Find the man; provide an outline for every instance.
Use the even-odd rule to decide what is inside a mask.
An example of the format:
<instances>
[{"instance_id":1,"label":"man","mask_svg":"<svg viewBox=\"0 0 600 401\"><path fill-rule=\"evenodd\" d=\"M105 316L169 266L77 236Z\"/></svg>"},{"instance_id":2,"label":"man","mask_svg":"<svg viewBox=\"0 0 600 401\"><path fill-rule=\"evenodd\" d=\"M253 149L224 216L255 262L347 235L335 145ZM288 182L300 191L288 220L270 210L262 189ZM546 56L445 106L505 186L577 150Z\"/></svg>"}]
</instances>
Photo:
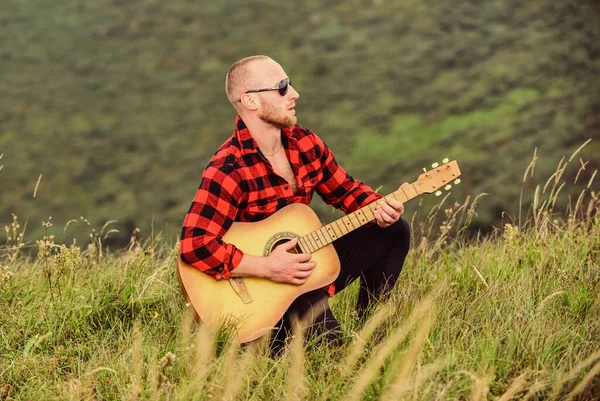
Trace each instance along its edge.
<instances>
[{"instance_id":1,"label":"man","mask_svg":"<svg viewBox=\"0 0 600 401\"><path fill-rule=\"evenodd\" d=\"M230 69L226 78L226 94L238 114L234 133L217 151L202 174L202 181L184 223L181 239L181 260L220 280L232 277L259 277L282 283L302 285L315 267L310 254L294 254L286 252L296 245L297 239L278 246L267 257L245 254L232 244L226 243L221 239L234 221L259 221L287 205L297 202L309 204L315 191L329 204L350 213L380 198L370 187L352 178L337 163L332 152L316 134L296 124L296 100L300 97L282 67L268 56L254 56L237 61ZM375 224L357 229L333 243L341 262L341 274L330 287L303 294L291 305L279 325L280 329L274 337L273 348L279 347L292 326L294 317L313 320L312 332L334 340L339 332L339 325L328 306L327 299L360 277L361 282L357 307L360 318L364 315L372 301L385 299L397 280L410 245L410 230L405 220L401 218L404 208L401 202L389 200L377 206Z\"/></svg>"}]
</instances>

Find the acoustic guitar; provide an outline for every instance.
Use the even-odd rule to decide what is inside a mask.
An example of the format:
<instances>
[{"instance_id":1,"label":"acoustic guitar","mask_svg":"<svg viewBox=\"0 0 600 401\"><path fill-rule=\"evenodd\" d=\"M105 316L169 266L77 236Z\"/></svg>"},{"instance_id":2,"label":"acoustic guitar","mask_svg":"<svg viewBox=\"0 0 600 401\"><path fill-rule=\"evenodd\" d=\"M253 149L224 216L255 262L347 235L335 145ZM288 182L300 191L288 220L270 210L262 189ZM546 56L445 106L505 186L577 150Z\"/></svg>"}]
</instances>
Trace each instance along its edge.
<instances>
[{"instance_id":1,"label":"acoustic guitar","mask_svg":"<svg viewBox=\"0 0 600 401\"><path fill-rule=\"evenodd\" d=\"M302 294L331 284L339 276L340 262L332 242L346 234L375 220L374 212L376 205L384 200L380 199L323 227L314 211L306 204L290 204L262 221L250 223L234 222L222 240L233 244L247 254L267 256L277 246L294 238L298 238L298 244L292 251L299 253L310 253L317 266L303 285L276 283L266 279L256 278L233 278L217 281L211 276L185 263L179 257L176 267L177 277L188 306L197 320L216 329L224 324L233 326L240 343L252 341L268 333L281 318L294 300ZM459 184L460 171L456 161L448 162L446 158L443 165L434 164L433 169L420 175L416 181L384 197L405 202L419 195L431 193L441 194L441 189L450 189L452 183Z\"/></svg>"}]
</instances>

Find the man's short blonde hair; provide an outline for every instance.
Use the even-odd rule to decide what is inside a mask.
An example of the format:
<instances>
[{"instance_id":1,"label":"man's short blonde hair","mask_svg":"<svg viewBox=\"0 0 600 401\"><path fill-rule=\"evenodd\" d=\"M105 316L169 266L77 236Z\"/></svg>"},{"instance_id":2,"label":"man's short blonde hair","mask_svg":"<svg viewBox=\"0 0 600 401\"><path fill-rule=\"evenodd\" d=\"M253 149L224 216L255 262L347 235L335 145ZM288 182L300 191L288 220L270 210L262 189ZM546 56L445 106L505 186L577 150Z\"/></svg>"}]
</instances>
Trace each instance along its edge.
<instances>
[{"instance_id":1,"label":"man's short blonde hair","mask_svg":"<svg viewBox=\"0 0 600 401\"><path fill-rule=\"evenodd\" d=\"M239 106L239 100L245 91L253 88L256 84L252 71L249 67L252 62L263 60L271 60L270 57L263 55L256 55L254 56L246 57L234 63L230 68L225 80L226 92L227 96L230 102L237 110Z\"/></svg>"}]
</instances>

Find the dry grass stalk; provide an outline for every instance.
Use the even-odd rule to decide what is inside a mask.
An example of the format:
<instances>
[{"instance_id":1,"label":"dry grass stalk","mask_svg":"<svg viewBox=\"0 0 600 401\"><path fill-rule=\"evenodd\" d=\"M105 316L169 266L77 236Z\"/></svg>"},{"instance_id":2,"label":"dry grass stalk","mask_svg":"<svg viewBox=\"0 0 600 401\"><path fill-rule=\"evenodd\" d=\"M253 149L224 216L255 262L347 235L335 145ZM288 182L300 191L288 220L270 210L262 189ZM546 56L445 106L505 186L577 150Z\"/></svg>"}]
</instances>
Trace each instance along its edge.
<instances>
[{"instance_id":1,"label":"dry grass stalk","mask_svg":"<svg viewBox=\"0 0 600 401\"><path fill-rule=\"evenodd\" d=\"M537 382L535 382L529 386L527 394L519 401L527 401L538 394L541 391L545 389L548 385L543 382L535 381Z\"/></svg>"},{"instance_id":2,"label":"dry grass stalk","mask_svg":"<svg viewBox=\"0 0 600 401\"><path fill-rule=\"evenodd\" d=\"M257 355L256 352L257 346L253 345L243 352L242 356L228 375L226 385L222 395L220 399L224 401L234 400L238 399L238 395L244 383L244 379L249 378L250 367Z\"/></svg>"},{"instance_id":3,"label":"dry grass stalk","mask_svg":"<svg viewBox=\"0 0 600 401\"><path fill-rule=\"evenodd\" d=\"M368 341L377 328L388 318L392 310L390 307L380 306L360 332L356 335L354 344L350 347L344 362L340 364L341 370L342 378L346 378L351 374L356 363L361 356Z\"/></svg>"},{"instance_id":4,"label":"dry grass stalk","mask_svg":"<svg viewBox=\"0 0 600 401\"><path fill-rule=\"evenodd\" d=\"M186 376L192 374L194 363L193 356L194 358L193 350L196 345L191 344L192 338L192 330L197 325L192 313L187 308L182 317L178 349L179 349L181 365Z\"/></svg>"},{"instance_id":5,"label":"dry grass stalk","mask_svg":"<svg viewBox=\"0 0 600 401\"><path fill-rule=\"evenodd\" d=\"M420 392L419 390L424 382L425 382L443 369L448 366L449 360L445 359L447 360L440 361L427 365L423 367L417 366L416 370L415 379L415 384L411 387L413 387L413 391L412 400L418 401L424 398L429 392L430 386L434 384L432 381L425 389L426 390Z\"/></svg>"},{"instance_id":6,"label":"dry grass stalk","mask_svg":"<svg viewBox=\"0 0 600 401\"><path fill-rule=\"evenodd\" d=\"M595 170L590 179L587 186L587 188L588 190L591 186L598 171L599 170Z\"/></svg>"},{"instance_id":7,"label":"dry grass stalk","mask_svg":"<svg viewBox=\"0 0 600 401\"><path fill-rule=\"evenodd\" d=\"M534 150L534 154L532 160L527 167L523 176L520 192L519 203L519 209L518 226L522 228L522 205L524 185L526 181L529 172L532 179L533 178L535 169L535 165L538 159L537 152L537 146Z\"/></svg>"},{"instance_id":8,"label":"dry grass stalk","mask_svg":"<svg viewBox=\"0 0 600 401\"><path fill-rule=\"evenodd\" d=\"M571 162L576 155L586 146L593 140L590 138L584 143L574 152L573 153L570 157L568 161L569 162Z\"/></svg>"},{"instance_id":9,"label":"dry grass stalk","mask_svg":"<svg viewBox=\"0 0 600 401\"><path fill-rule=\"evenodd\" d=\"M346 397L347 400L358 400L367 386L374 378L385 361L406 338L419 319L426 315L433 307L433 300L429 297L415 308L405 323L403 324L390 335L387 340L375 349L373 353L374 356L370 359L361 371L353 386Z\"/></svg>"},{"instance_id":10,"label":"dry grass stalk","mask_svg":"<svg viewBox=\"0 0 600 401\"><path fill-rule=\"evenodd\" d=\"M587 387L590 382L598 375L600 375L600 362L597 362L594 366L586 375L575 387L567 396L566 401L569 401L579 394L583 392Z\"/></svg>"},{"instance_id":11,"label":"dry grass stalk","mask_svg":"<svg viewBox=\"0 0 600 401\"><path fill-rule=\"evenodd\" d=\"M138 324L136 324L133 329L133 341L131 367L131 390L128 399L133 401L138 400L144 388L143 365L143 338Z\"/></svg>"},{"instance_id":12,"label":"dry grass stalk","mask_svg":"<svg viewBox=\"0 0 600 401\"><path fill-rule=\"evenodd\" d=\"M94 400L98 399L94 393L94 388L89 382L85 381L82 383L81 379L74 379L69 382L67 391L70 401Z\"/></svg>"},{"instance_id":13,"label":"dry grass stalk","mask_svg":"<svg viewBox=\"0 0 600 401\"><path fill-rule=\"evenodd\" d=\"M513 380L509 387L500 397L497 401L507 401L513 399L515 395L524 390L527 383L527 376L531 373L525 372Z\"/></svg>"},{"instance_id":14,"label":"dry grass stalk","mask_svg":"<svg viewBox=\"0 0 600 401\"><path fill-rule=\"evenodd\" d=\"M470 396L471 401L483 401L487 399L487 395L489 392L489 379L488 374L475 375L474 373L468 372L468 375L472 378L471 397Z\"/></svg>"},{"instance_id":15,"label":"dry grass stalk","mask_svg":"<svg viewBox=\"0 0 600 401\"><path fill-rule=\"evenodd\" d=\"M36 198L37 191L40 184L42 178L42 174L40 174L35 187L34 190L33 194L33 198Z\"/></svg>"},{"instance_id":16,"label":"dry grass stalk","mask_svg":"<svg viewBox=\"0 0 600 401\"><path fill-rule=\"evenodd\" d=\"M559 375L553 384L553 392L550 399L557 399L562 389L566 383L572 380L578 376L583 371L599 359L600 359L600 351L593 354L581 362L571 369L568 373L563 375Z\"/></svg>"},{"instance_id":17,"label":"dry grass stalk","mask_svg":"<svg viewBox=\"0 0 600 401\"><path fill-rule=\"evenodd\" d=\"M418 327L411 344L408 349L404 354L400 364L396 381L392 386L390 390L391 395L403 394L418 384L414 379L411 374L417 364L417 357L421 352L426 339L432 326L433 321L432 310L427 310Z\"/></svg>"},{"instance_id":18,"label":"dry grass stalk","mask_svg":"<svg viewBox=\"0 0 600 401\"><path fill-rule=\"evenodd\" d=\"M215 335L205 324L199 324L194 347L195 352L193 360L193 366L191 369L190 380L182 394L184 399L198 393L202 390L209 375L214 367L215 361Z\"/></svg>"},{"instance_id":19,"label":"dry grass stalk","mask_svg":"<svg viewBox=\"0 0 600 401\"><path fill-rule=\"evenodd\" d=\"M553 182L553 188L557 185L559 181L567 167L568 163L563 164L565 157L563 156L559 162L559 163L556 170L547 180L545 184L542 193L546 193L547 189L551 182Z\"/></svg>"},{"instance_id":20,"label":"dry grass stalk","mask_svg":"<svg viewBox=\"0 0 600 401\"><path fill-rule=\"evenodd\" d=\"M577 183L578 180L580 175L584 170L585 172L585 167L588 165L589 161L586 161L585 164L581 158L579 158L581 166L578 171L575 178L574 183Z\"/></svg>"},{"instance_id":21,"label":"dry grass stalk","mask_svg":"<svg viewBox=\"0 0 600 401\"><path fill-rule=\"evenodd\" d=\"M214 375L213 379L210 383L209 394L209 398L213 397L218 400L224 400L224 393L228 384L232 377L232 372L237 371L236 363L240 349L240 344L236 341L228 341L221 357L220 362L214 371ZM236 382L233 386L237 386Z\"/></svg>"},{"instance_id":22,"label":"dry grass stalk","mask_svg":"<svg viewBox=\"0 0 600 401\"><path fill-rule=\"evenodd\" d=\"M150 400L156 400L160 398L159 385L159 367L157 357L157 352L156 348L152 348L148 360L152 362L149 364L146 382L148 382L148 377L150 381L148 388L150 395Z\"/></svg>"},{"instance_id":23,"label":"dry grass stalk","mask_svg":"<svg viewBox=\"0 0 600 401\"><path fill-rule=\"evenodd\" d=\"M564 157L561 158L554 173L548 178L540 192L540 185L536 186L533 202L530 212L532 226L536 239L544 238L547 235L549 226L554 224L550 220L559 195L565 186L567 182L560 182L569 164L576 156L591 140L588 140L572 153L567 162ZM522 227L522 214L523 192L524 187L529 171L533 178L533 172L537 158L537 148L532 159L525 172L522 183L519 204L519 227ZM570 204L568 205L569 219L569 223L576 222L574 217L580 211L584 197L585 189L579 196L574 211L570 212ZM577 183L580 175L588 163L584 163L583 160L579 159L581 165L575 177L574 183ZM540 197L547 192L551 186L547 199L541 202ZM595 171L591 179L596 175Z\"/></svg>"},{"instance_id":24,"label":"dry grass stalk","mask_svg":"<svg viewBox=\"0 0 600 401\"><path fill-rule=\"evenodd\" d=\"M414 389L418 389L425 377L420 377L415 371L418 364L417 359L421 352L434 321L434 313L433 309L427 309L421 319L411 343L407 350L403 353L398 367L395 381L390 387L382 396L382 400L395 400L400 398L404 398L405 394ZM429 369L428 373L431 374L435 373L436 369Z\"/></svg>"},{"instance_id":25,"label":"dry grass stalk","mask_svg":"<svg viewBox=\"0 0 600 401\"><path fill-rule=\"evenodd\" d=\"M294 328L294 333L288 354L291 360L289 365L286 383L286 387L287 401L296 401L304 399L305 394L307 389L305 381L304 364L305 359L304 350L304 339L306 322L298 321Z\"/></svg>"},{"instance_id":26,"label":"dry grass stalk","mask_svg":"<svg viewBox=\"0 0 600 401\"><path fill-rule=\"evenodd\" d=\"M158 372L158 381L157 385L159 391L164 390L168 392L172 390L174 386L169 377L168 373L174 365L176 360L176 356L171 352L167 352L163 358L159 362L160 368Z\"/></svg>"}]
</instances>

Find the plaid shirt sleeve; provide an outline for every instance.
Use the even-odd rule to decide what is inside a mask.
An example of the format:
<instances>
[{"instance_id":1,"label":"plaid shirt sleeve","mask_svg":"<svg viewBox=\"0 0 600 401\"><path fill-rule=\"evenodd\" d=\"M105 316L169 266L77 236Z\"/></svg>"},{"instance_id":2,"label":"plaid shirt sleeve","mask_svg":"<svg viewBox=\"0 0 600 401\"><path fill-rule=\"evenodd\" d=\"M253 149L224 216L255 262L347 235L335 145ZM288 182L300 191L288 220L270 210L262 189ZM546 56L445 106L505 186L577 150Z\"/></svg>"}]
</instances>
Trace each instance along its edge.
<instances>
[{"instance_id":1,"label":"plaid shirt sleeve","mask_svg":"<svg viewBox=\"0 0 600 401\"><path fill-rule=\"evenodd\" d=\"M327 146L318 136L313 134L316 148L321 152L320 158L323 170L323 177L316 189L319 194L326 203L342 210L347 214L355 211L378 199L382 198L382 195L376 193L368 186L350 176L336 161L333 153Z\"/></svg>"},{"instance_id":2,"label":"plaid shirt sleeve","mask_svg":"<svg viewBox=\"0 0 600 401\"><path fill-rule=\"evenodd\" d=\"M203 172L202 181L184 221L180 244L180 256L183 261L218 279L229 279L230 273L242 260L243 252L232 244L224 242L222 238L235 220L239 209L239 202L243 199L242 180L234 166L208 166Z\"/></svg>"}]
</instances>

